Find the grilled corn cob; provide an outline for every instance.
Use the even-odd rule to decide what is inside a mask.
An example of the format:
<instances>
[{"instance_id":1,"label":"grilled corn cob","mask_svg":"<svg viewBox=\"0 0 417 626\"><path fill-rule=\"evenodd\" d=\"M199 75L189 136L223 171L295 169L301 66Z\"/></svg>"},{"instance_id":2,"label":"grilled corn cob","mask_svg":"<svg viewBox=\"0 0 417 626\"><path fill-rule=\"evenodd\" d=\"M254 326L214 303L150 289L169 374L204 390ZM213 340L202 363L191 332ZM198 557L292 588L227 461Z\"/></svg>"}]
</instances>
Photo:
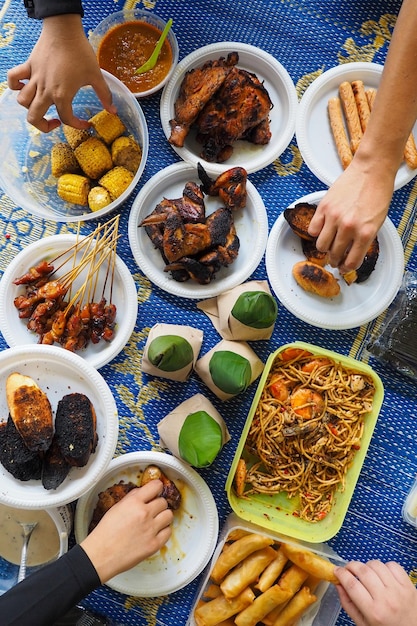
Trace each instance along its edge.
<instances>
[{"instance_id":1,"label":"grilled corn cob","mask_svg":"<svg viewBox=\"0 0 417 626\"><path fill-rule=\"evenodd\" d=\"M88 195L88 205L91 211L97 211L103 208L111 203L112 201L111 197L107 189L98 185L91 189Z\"/></svg>"},{"instance_id":2,"label":"grilled corn cob","mask_svg":"<svg viewBox=\"0 0 417 626\"><path fill-rule=\"evenodd\" d=\"M62 199L71 203L86 206L88 205L88 195L90 188L90 182L87 177L76 174L64 174L58 178L57 189L58 194Z\"/></svg>"},{"instance_id":3,"label":"grilled corn cob","mask_svg":"<svg viewBox=\"0 0 417 626\"><path fill-rule=\"evenodd\" d=\"M105 110L103 110L91 117L89 121L95 130L97 134L105 143L109 145L119 136L126 132L126 129L123 123L117 115L112 114Z\"/></svg>"},{"instance_id":4,"label":"grilled corn cob","mask_svg":"<svg viewBox=\"0 0 417 626\"><path fill-rule=\"evenodd\" d=\"M83 172L91 179L97 179L112 168L113 164L110 152L106 145L99 139L95 137L91 137L80 144L74 151L77 160Z\"/></svg>"},{"instance_id":5,"label":"grilled corn cob","mask_svg":"<svg viewBox=\"0 0 417 626\"><path fill-rule=\"evenodd\" d=\"M52 146L51 153L51 171L53 176L57 178L66 173L76 173L79 169L79 165L72 149L68 143L60 142Z\"/></svg>"},{"instance_id":6,"label":"grilled corn cob","mask_svg":"<svg viewBox=\"0 0 417 626\"><path fill-rule=\"evenodd\" d=\"M91 133L86 129L77 129L67 125L63 125L63 132L66 140L73 150L81 143L90 137Z\"/></svg>"},{"instance_id":7,"label":"grilled corn cob","mask_svg":"<svg viewBox=\"0 0 417 626\"><path fill-rule=\"evenodd\" d=\"M138 170L142 156L142 152L140 147L133 137L129 136L120 136L114 140L111 146L111 154L113 162L115 166L122 166L128 169L134 174Z\"/></svg>"},{"instance_id":8,"label":"grilled corn cob","mask_svg":"<svg viewBox=\"0 0 417 626\"><path fill-rule=\"evenodd\" d=\"M121 166L116 166L103 175L99 181L99 185L107 189L113 201L124 192L133 180L134 176L129 170Z\"/></svg>"}]
</instances>

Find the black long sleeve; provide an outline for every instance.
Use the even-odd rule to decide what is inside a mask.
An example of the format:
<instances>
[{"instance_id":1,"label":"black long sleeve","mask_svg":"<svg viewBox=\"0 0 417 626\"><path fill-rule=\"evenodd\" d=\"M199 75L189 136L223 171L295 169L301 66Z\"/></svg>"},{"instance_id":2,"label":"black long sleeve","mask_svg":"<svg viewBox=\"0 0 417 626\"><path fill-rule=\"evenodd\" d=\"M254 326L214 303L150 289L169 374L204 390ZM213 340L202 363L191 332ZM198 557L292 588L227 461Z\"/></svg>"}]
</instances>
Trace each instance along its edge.
<instances>
[{"instance_id":1,"label":"black long sleeve","mask_svg":"<svg viewBox=\"0 0 417 626\"><path fill-rule=\"evenodd\" d=\"M20 583L0 596L0 623L4 626L49 626L65 614L82 599L101 584L97 572L82 547L77 544L68 552L54 562L33 573Z\"/></svg>"},{"instance_id":2,"label":"black long sleeve","mask_svg":"<svg viewBox=\"0 0 417 626\"><path fill-rule=\"evenodd\" d=\"M47 17L71 13L79 14L83 16L82 0L23 0L29 17L40 19Z\"/></svg>"}]
</instances>

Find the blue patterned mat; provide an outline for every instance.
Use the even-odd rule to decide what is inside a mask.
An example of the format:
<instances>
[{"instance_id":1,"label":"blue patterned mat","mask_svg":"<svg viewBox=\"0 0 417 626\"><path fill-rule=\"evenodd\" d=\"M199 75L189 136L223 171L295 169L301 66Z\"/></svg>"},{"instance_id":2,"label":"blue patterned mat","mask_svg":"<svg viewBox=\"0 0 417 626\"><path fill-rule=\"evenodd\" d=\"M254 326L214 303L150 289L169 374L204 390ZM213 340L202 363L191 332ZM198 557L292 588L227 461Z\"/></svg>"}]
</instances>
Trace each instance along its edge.
<instances>
[{"instance_id":1,"label":"blue patterned mat","mask_svg":"<svg viewBox=\"0 0 417 626\"><path fill-rule=\"evenodd\" d=\"M166 19L172 16L180 50L180 59L201 46L220 41L238 41L253 44L274 55L288 70L300 98L313 79L331 67L351 61L368 61L383 63L400 3L396 0L347 1L261 0L225 2L220 0L194 0L185 4L174 0L145 1L125 5L145 7ZM121 236L117 251L129 268L138 286L139 310L136 327L125 349L101 371L115 395L119 413L120 431L117 454L138 450L159 449L156 423L180 402L198 392L208 395L227 422L232 438L210 469L200 472L213 492L218 508L221 525L230 511L224 490L225 479L255 390L254 384L243 397L222 404L206 390L196 375L185 384L171 382L168 387L142 373L139 367L148 329L158 322L192 324L204 331L203 355L220 340L208 319L196 309L196 303L167 294L151 284L139 271L129 247L127 228L131 198L121 212ZM417 574L417 535L415 529L403 522L400 510L417 471L416 437L417 421L416 384L371 358L370 363L381 377L385 388L385 399L365 463L342 529L329 543L343 559L368 560L374 558L399 561L409 572ZM103 586L84 601L86 606L111 617L115 624L150 626L185 626L199 582L198 578L184 589L166 597L151 599L127 597ZM279 160L249 177L262 196L267 209L270 228L285 207L306 194L323 189L323 185L304 165L294 138ZM252 346L263 362L278 346L297 340L307 341L359 359L368 359L365 348L373 329L380 324L380 319L360 328L338 331L315 328L297 319L280 304L279 317L270 342L254 342ZM3 195L0 199L0 271L4 271L10 261L22 248L43 236L74 231L75 226L42 221L28 214ZM39 33L40 23L26 19L22 1L2 2L0 29L0 78L4 89L7 69L25 60ZM390 215L401 236L405 252L407 269L416 271L416 184L412 181L394 194ZM158 94L140 102L149 127L150 151L144 174L136 191L158 171L179 159L167 142L161 127ZM123 7L124 3L111 0L85 0L85 29L91 29L108 14ZM263 259L252 278L260 279L267 277ZM350 620L341 612L337 625L351 624ZM85 223L83 233L91 232L93 225ZM8 346L0 336L0 350Z\"/></svg>"}]
</instances>

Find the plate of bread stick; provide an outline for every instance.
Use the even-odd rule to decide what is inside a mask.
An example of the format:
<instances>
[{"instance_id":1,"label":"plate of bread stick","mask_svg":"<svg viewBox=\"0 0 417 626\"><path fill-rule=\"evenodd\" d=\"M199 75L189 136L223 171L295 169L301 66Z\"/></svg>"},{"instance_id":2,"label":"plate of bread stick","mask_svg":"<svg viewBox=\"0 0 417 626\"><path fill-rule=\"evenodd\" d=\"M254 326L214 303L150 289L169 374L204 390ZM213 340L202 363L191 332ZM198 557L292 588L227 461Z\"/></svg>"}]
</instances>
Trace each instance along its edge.
<instances>
[{"instance_id":1,"label":"plate of bread stick","mask_svg":"<svg viewBox=\"0 0 417 626\"><path fill-rule=\"evenodd\" d=\"M364 133L370 116L384 66L375 63L363 62L353 62L340 65L325 72L310 84L300 101L296 124L296 136L299 149L306 164L316 177L329 187L350 163ZM395 180L395 189L399 189L412 180L417 175L417 150L415 140L417 129L417 124L409 136L404 152L404 158Z\"/></svg>"}]
</instances>

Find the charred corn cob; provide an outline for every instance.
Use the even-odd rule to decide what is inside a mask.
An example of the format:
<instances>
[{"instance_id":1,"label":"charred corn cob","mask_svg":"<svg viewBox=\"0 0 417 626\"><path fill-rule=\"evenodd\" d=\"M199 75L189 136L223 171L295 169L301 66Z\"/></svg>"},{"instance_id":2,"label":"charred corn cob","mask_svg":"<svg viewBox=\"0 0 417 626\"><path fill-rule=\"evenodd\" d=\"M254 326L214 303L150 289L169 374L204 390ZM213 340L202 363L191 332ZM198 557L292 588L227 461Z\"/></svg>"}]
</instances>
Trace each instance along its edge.
<instances>
[{"instance_id":1,"label":"charred corn cob","mask_svg":"<svg viewBox=\"0 0 417 626\"><path fill-rule=\"evenodd\" d=\"M116 166L103 175L99 181L99 185L107 189L113 201L124 192L133 180L134 176L129 170L121 166Z\"/></svg>"},{"instance_id":2,"label":"charred corn cob","mask_svg":"<svg viewBox=\"0 0 417 626\"><path fill-rule=\"evenodd\" d=\"M120 136L114 140L111 146L111 154L113 162L115 166L122 166L128 169L134 174L138 170L142 156L142 152L140 147L133 137L129 136Z\"/></svg>"},{"instance_id":3,"label":"charred corn cob","mask_svg":"<svg viewBox=\"0 0 417 626\"><path fill-rule=\"evenodd\" d=\"M123 123L117 115L112 114L105 110L103 110L91 117L89 121L92 125L97 134L105 143L109 145L119 136L126 132L126 129Z\"/></svg>"},{"instance_id":4,"label":"charred corn cob","mask_svg":"<svg viewBox=\"0 0 417 626\"><path fill-rule=\"evenodd\" d=\"M88 195L88 205L91 211L97 211L103 208L111 203L112 199L107 189L98 185L91 189Z\"/></svg>"},{"instance_id":5,"label":"charred corn cob","mask_svg":"<svg viewBox=\"0 0 417 626\"><path fill-rule=\"evenodd\" d=\"M53 176L57 178L66 173L76 173L79 169L79 165L72 149L68 143L60 142L52 146L51 153L51 171Z\"/></svg>"},{"instance_id":6,"label":"charred corn cob","mask_svg":"<svg viewBox=\"0 0 417 626\"><path fill-rule=\"evenodd\" d=\"M113 164L110 152L106 145L99 139L95 137L91 137L80 144L74 151L77 160L83 172L91 179L97 179L107 171L112 168Z\"/></svg>"},{"instance_id":7,"label":"charred corn cob","mask_svg":"<svg viewBox=\"0 0 417 626\"><path fill-rule=\"evenodd\" d=\"M58 178L57 189L58 194L62 199L71 203L86 206L88 205L88 195L90 188L90 182L88 178L84 176L76 174L64 174Z\"/></svg>"},{"instance_id":8,"label":"charred corn cob","mask_svg":"<svg viewBox=\"0 0 417 626\"><path fill-rule=\"evenodd\" d=\"M91 135L90 131L86 129L80 130L82 129L77 129L67 125L63 125L63 132L66 140L73 150L81 143L90 137Z\"/></svg>"}]
</instances>

